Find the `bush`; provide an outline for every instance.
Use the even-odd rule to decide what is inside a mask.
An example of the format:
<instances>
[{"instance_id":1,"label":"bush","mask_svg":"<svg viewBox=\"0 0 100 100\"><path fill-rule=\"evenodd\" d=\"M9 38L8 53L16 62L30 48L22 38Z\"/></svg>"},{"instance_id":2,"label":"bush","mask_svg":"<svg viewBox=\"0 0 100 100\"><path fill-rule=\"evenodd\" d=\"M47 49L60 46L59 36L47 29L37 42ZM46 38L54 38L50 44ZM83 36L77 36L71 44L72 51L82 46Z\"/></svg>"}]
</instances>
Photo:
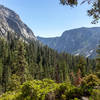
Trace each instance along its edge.
<instances>
[{"instance_id":1,"label":"bush","mask_svg":"<svg viewBox=\"0 0 100 100\"><path fill-rule=\"evenodd\" d=\"M46 79L45 79L43 81L37 80L25 82L22 86L21 90L22 94L22 97L27 98L28 96L29 100L36 100L34 99L39 100L45 100L45 98L48 94L49 97L51 93L52 94L54 95L53 92L54 94L54 90L55 92L58 87L58 83L57 85L54 81Z\"/></svg>"},{"instance_id":2,"label":"bush","mask_svg":"<svg viewBox=\"0 0 100 100\"><path fill-rule=\"evenodd\" d=\"M83 94L83 90L82 92L81 88L77 87L74 87L69 91L66 90L65 92L66 98L68 100L76 98L79 98L80 99ZM66 91L67 91L67 92L66 93Z\"/></svg>"},{"instance_id":3,"label":"bush","mask_svg":"<svg viewBox=\"0 0 100 100\"><path fill-rule=\"evenodd\" d=\"M90 96L92 92L92 91L95 87L100 85L100 81L96 75L91 74L87 76L82 79L81 88L82 86L83 95L86 96Z\"/></svg>"},{"instance_id":4,"label":"bush","mask_svg":"<svg viewBox=\"0 0 100 100\"><path fill-rule=\"evenodd\" d=\"M87 76L82 79L81 87L82 86L83 87L90 88L94 88L96 86L100 85L100 81L96 75L91 74Z\"/></svg>"},{"instance_id":5,"label":"bush","mask_svg":"<svg viewBox=\"0 0 100 100\"><path fill-rule=\"evenodd\" d=\"M58 84L56 83L52 80L48 79L40 80L36 80L24 82L21 86L19 86L15 84L13 85L20 87L20 89L18 88L17 87L15 91L7 92L0 97L0 100L77 100L81 99L82 96L90 96L90 100L100 100L97 98L100 98L100 90L94 89L94 87L96 88L95 86L99 87L99 80L96 76L92 75L88 75L90 76L87 76L83 78L83 83L82 81L81 87L76 87L72 85L70 84L72 83L60 83ZM14 83L16 82L15 80Z\"/></svg>"},{"instance_id":6,"label":"bush","mask_svg":"<svg viewBox=\"0 0 100 100\"><path fill-rule=\"evenodd\" d=\"M10 82L7 89L9 91L13 91L20 88L21 83L20 82L20 77L14 74L11 76Z\"/></svg>"},{"instance_id":7,"label":"bush","mask_svg":"<svg viewBox=\"0 0 100 100\"><path fill-rule=\"evenodd\" d=\"M22 93L20 92L7 92L1 96L0 99L1 100L23 100L21 99L17 99L17 97L20 97L18 96Z\"/></svg>"},{"instance_id":8,"label":"bush","mask_svg":"<svg viewBox=\"0 0 100 100\"><path fill-rule=\"evenodd\" d=\"M96 89L93 89L93 90L90 97L89 96L89 100L100 100L100 90Z\"/></svg>"},{"instance_id":9,"label":"bush","mask_svg":"<svg viewBox=\"0 0 100 100\"><path fill-rule=\"evenodd\" d=\"M62 98L65 98L63 97L64 95L63 94L65 93L65 90L67 89L67 84L66 83L61 83L59 84L59 88L57 88L55 96L56 95L56 99L62 99ZM63 96L62 96L63 95Z\"/></svg>"}]
</instances>

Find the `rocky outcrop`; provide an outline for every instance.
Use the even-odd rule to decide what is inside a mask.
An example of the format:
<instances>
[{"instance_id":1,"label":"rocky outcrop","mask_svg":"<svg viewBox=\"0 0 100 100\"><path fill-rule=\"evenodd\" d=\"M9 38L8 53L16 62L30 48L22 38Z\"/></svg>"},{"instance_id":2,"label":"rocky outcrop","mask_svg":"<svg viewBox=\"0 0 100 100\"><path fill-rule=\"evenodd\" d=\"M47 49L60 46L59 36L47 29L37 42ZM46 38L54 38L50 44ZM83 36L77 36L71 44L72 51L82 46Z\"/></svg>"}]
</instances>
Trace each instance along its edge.
<instances>
[{"instance_id":1,"label":"rocky outcrop","mask_svg":"<svg viewBox=\"0 0 100 100\"><path fill-rule=\"evenodd\" d=\"M16 35L17 36L18 36L23 39L28 40L37 40L35 36L34 35L34 34L28 26L22 22L19 16L13 11L1 5L0 6L0 35L1 37L5 37L6 39L8 32L15 33Z\"/></svg>"}]
</instances>

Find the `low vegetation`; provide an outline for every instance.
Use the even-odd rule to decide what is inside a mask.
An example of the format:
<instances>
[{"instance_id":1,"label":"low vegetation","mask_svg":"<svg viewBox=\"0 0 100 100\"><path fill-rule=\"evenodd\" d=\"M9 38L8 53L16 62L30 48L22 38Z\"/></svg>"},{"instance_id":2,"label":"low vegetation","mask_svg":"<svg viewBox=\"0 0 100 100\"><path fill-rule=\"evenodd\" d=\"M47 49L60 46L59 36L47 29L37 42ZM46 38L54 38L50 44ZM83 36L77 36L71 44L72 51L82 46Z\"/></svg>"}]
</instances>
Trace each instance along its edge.
<instances>
[{"instance_id":1,"label":"low vegetation","mask_svg":"<svg viewBox=\"0 0 100 100\"><path fill-rule=\"evenodd\" d=\"M0 100L79 100L83 97L87 97L91 100L99 100L100 98L100 90L99 91L98 87L100 88L100 80L96 77L98 76L94 75L91 74L87 76L82 79L82 84L81 82L80 86L76 86L71 84L70 81L62 82L64 83L56 83L52 80L48 79L38 80L28 81L23 83L22 85L18 86L19 88L16 87L16 89L12 91L7 91L6 93L2 94L2 97L1 95Z\"/></svg>"}]
</instances>

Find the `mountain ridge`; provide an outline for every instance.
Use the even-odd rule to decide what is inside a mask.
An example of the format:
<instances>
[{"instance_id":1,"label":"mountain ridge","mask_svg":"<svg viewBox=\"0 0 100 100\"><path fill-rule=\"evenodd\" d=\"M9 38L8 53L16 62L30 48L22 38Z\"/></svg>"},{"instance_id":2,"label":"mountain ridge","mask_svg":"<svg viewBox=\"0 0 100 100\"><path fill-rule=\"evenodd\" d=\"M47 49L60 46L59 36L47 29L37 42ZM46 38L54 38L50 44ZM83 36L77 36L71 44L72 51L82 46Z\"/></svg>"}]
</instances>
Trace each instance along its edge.
<instances>
[{"instance_id":1,"label":"mountain ridge","mask_svg":"<svg viewBox=\"0 0 100 100\"><path fill-rule=\"evenodd\" d=\"M82 27L80 28L75 29L64 31L63 33L60 37L48 38L37 37L39 41L40 40L43 44L50 46L49 47L54 49L58 51L59 52L66 52L76 55L84 55L86 57L94 57L96 56L96 52L97 46L100 40L100 27L94 27L90 28Z\"/></svg>"},{"instance_id":2,"label":"mountain ridge","mask_svg":"<svg viewBox=\"0 0 100 100\"><path fill-rule=\"evenodd\" d=\"M0 36L6 38L7 38L8 32L15 33L17 37L18 36L20 38L21 38L26 41L28 40L32 41L35 40L36 41L37 40L34 34L30 28L25 24L24 23L20 18L18 14L17 14L12 10L2 5L0 5Z\"/></svg>"}]
</instances>

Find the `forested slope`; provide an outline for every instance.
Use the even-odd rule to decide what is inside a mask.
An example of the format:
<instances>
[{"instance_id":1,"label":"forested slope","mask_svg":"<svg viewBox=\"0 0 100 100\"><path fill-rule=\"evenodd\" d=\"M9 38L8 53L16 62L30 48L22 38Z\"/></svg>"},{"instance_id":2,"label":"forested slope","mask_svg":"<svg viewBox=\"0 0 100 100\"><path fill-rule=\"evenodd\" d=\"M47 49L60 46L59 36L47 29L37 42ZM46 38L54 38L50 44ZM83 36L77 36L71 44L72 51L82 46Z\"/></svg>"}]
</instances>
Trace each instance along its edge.
<instances>
[{"instance_id":1,"label":"forested slope","mask_svg":"<svg viewBox=\"0 0 100 100\"><path fill-rule=\"evenodd\" d=\"M80 56L75 56L65 53L58 53L52 49L48 48L47 46L43 46L39 43L34 41L34 42L27 43L17 37L15 37L12 35L9 36L11 37L6 39L1 37L0 42L0 88L1 100L48 100L50 99L46 99L47 94L48 95L52 95L56 96L57 94L57 98L53 100L63 100L58 98L62 98L64 94L64 98L68 98L68 100L75 98L79 98L83 96L84 96L85 89L82 93L82 91L76 86L81 86L82 81L86 75L93 73L97 75L97 76L90 75L89 77L90 81L89 85L90 85L92 80L93 82L93 88L94 90L94 86L98 86L99 85L99 81L98 76L99 78L99 73L96 74L96 69L100 67L96 67L96 61L92 59L90 59ZM67 85L65 84L70 84L70 87L66 87ZM68 95L65 91L69 91L69 96ZM77 91L84 94L77 94ZM86 77L86 81L88 82L88 77ZM75 94L70 93L71 92L75 91ZM43 79L45 79L46 77L46 84ZM83 86L87 84L83 82ZM90 92L87 96L91 96ZM59 94L60 93L55 94L57 92L62 92ZM83 87L86 89L88 87ZM36 99L39 97L41 99ZM69 90L70 88L71 90L70 92ZM25 95L24 93L23 91L25 91ZM5 93L6 91L6 94L2 94ZM25 90L22 89L27 89Z\"/></svg>"}]
</instances>

